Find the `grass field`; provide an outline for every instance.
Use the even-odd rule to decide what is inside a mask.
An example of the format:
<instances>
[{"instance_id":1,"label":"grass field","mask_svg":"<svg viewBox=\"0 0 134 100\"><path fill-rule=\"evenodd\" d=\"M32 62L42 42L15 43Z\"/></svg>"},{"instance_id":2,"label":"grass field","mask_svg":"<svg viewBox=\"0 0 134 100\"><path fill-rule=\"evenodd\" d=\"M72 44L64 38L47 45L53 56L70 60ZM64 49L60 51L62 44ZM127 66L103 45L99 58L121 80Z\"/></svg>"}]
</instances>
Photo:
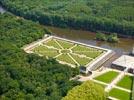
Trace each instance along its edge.
<instances>
[{"instance_id":1,"label":"grass field","mask_svg":"<svg viewBox=\"0 0 134 100\"><path fill-rule=\"evenodd\" d=\"M131 100L131 93L124 91L114 88L115 89L113 89L109 92L109 96L116 98L120 100Z\"/></svg>"},{"instance_id":2,"label":"grass field","mask_svg":"<svg viewBox=\"0 0 134 100\"><path fill-rule=\"evenodd\" d=\"M96 49L92 48L88 48L84 46L79 45L77 46L72 49L74 52L74 53L81 54L82 56L82 54L87 56L88 57L95 58L104 52L101 50Z\"/></svg>"},{"instance_id":3,"label":"grass field","mask_svg":"<svg viewBox=\"0 0 134 100\"><path fill-rule=\"evenodd\" d=\"M84 57L80 57L76 55L71 54L71 55L80 65L84 65L88 64L91 60L91 59Z\"/></svg>"},{"instance_id":4,"label":"grass field","mask_svg":"<svg viewBox=\"0 0 134 100\"><path fill-rule=\"evenodd\" d=\"M109 92L109 96L116 98L120 100L131 100L131 92L129 92L115 88L114 88ZM110 71L108 72L107 72L99 76L94 78L96 80L106 83L110 84L114 78L116 78L119 73L114 71ZM129 76L127 75L123 77L116 85L116 86L121 87L125 89L127 89L131 91L132 89L132 76ZM98 83L96 83L101 85L101 86L105 88L105 85Z\"/></svg>"},{"instance_id":5,"label":"grass field","mask_svg":"<svg viewBox=\"0 0 134 100\"><path fill-rule=\"evenodd\" d=\"M58 58L57 56L57 60L58 60L68 63L75 65L76 64L68 55L64 54L62 56L61 54Z\"/></svg>"},{"instance_id":6,"label":"grass field","mask_svg":"<svg viewBox=\"0 0 134 100\"><path fill-rule=\"evenodd\" d=\"M123 87L123 88L131 90L132 88L132 83L133 79L132 81L132 76L129 76L128 75L124 76L124 78L116 85L122 87Z\"/></svg>"},{"instance_id":7,"label":"grass field","mask_svg":"<svg viewBox=\"0 0 134 100\"><path fill-rule=\"evenodd\" d=\"M68 42L61 40L56 40L64 49L68 49L74 45L73 43Z\"/></svg>"},{"instance_id":8,"label":"grass field","mask_svg":"<svg viewBox=\"0 0 134 100\"><path fill-rule=\"evenodd\" d=\"M59 54L57 50L51 48L51 49L48 48L44 46L39 46L35 48L34 49L33 51L37 54L39 54L43 56L53 57Z\"/></svg>"},{"instance_id":9,"label":"grass field","mask_svg":"<svg viewBox=\"0 0 134 100\"><path fill-rule=\"evenodd\" d=\"M101 81L105 83L110 83L115 77L116 79L116 77L118 74L119 73L114 71L111 71L107 72L95 78L95 80L97 80Z\"/></svg>"},{"instance_id":10,"label":"grass field","mask_svg":"<svg viewBox=\"0 0 134 100\"><path fill-rule=\"evenodd\" d=\"M51 40L45 43L43 44L50 46L54 46L52 47L59 49L63 49L53 40Z\"/></svg>"},{"instance_id":11,"label":"grass field","mask_svg":"<svg viewBox=\"0 0 134 100\"><path fill-rule=\"evenodd\" d=\"M75 66L77 65L81 66L79 65L86 66L88 64L97 57L101 55L101 54L105 51L101 50L91 47L85 46L71 42L68 42L68 41L55 38L51 38L53 39L50 39L42 43L38 46L34 48L33 49L32 51L37 54L44 56L52 57L58 60L59 61L61 61L65 63L75 65Z\"/></svg>"}]
</instances>

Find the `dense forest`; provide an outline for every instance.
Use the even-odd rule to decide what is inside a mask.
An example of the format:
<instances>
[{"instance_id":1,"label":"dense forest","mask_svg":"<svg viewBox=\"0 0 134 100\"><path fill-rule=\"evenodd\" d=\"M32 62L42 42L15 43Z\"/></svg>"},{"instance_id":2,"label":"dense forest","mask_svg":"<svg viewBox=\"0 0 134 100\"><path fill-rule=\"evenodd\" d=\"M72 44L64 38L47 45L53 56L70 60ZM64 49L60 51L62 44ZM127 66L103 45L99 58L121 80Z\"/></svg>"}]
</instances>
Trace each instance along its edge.
<instances>
[{"instance_id":1,"label":"dense forest","mask_svg":"<svg viewBox=\"0 0 134 100\"><path fill-rule=\"evenodd\" d=\"M80 84L79 82L71 81L69 81L69 79L79 73L77 67L76 69L69 67L66 65L62 65L58 63L55 59L49 58L51 59L47 59L44 57L39 57L38 55L25 53L21 48L24 45L40 38L45 34L47 33L46 29L41 26L37 23L20 18L13 15L9 13L4 13L6 14L0 14L0 100L52 100L59 100L64 96L66 95L68 90L72 89L72 87L73 87Z\"/></svg>"},{"instance_id":2,"label":"dense forest","mask_svg":"<svg viewBox=\"0 0 134 100\"><path fill-rule=\"evenodd\" d=\"M22 16L25 18L34 20L35 21L39 21L41 24L50 25L62 27L69 27L79 29L83 29L93 31L113 32L118 33L124 35L134 36L134 0L38 0L0 0L0 3L6 8L10 11L17 15Z\"/></svg>"}]
</instances>

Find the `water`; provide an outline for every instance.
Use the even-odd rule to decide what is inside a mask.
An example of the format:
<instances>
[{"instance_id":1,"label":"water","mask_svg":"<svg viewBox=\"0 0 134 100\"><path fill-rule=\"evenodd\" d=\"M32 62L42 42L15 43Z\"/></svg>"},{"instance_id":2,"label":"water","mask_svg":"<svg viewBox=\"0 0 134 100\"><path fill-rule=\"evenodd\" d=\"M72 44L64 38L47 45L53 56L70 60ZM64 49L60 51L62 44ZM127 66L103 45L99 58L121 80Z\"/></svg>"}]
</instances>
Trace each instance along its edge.
<instances>
[{"instance_id":1,"label":"water","mask_svg":"<svg viewBox=\"0 0 134 100\"><path fill-rule=\"evenodd\" d=\"M124 38L119 38L120 41L117 43L110 43L102 41L96 41L95 38L95 33L87 31L78 30L68 29L64 29L55 27L45 26L49 29L54 33L54 35L64 38L65 38L77 41L84 43L93 45L105 48L111 49L117 52L117 54L119 54L131 52L134 45L134 39Z\"/></svg>"}]
</instances>

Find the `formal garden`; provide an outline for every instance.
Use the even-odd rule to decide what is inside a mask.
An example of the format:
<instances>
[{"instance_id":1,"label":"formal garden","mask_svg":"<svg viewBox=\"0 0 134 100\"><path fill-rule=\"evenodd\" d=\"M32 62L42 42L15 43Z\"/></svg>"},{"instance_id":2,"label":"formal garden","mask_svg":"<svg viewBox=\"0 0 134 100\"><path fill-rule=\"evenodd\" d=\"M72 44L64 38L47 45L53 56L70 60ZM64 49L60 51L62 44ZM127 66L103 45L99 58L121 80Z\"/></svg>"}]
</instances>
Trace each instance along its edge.
<instances>
[{"instance_id":1,"label":"formal garden","mask_svg":"<svg viewBox=\"0 0 134 100\"><path fill-rule=\"evenodd\" d=\"M71 65L72 67L81 66L86 66L97 59L97 57L99 57L105 53L105 51L101 49L98 49L94 47L90 47L85 45L79 44L72 41L68 41L63 39L53 38L55 37L51 38L45 41L38 43L38 45L34 47L31 49L30 49L32 52L37 54L41 56L46 56L44 57L50 58L50 57L54 58L61 63Z\"/></svg>"},{"instance_id":2,"label":"formal garden","mask_svg":"<svg viewBox=\"0 0 134 100\"><path fill-rule=\"evenodd\" d=\"M117 81L117 84L113 86L111 90L110 90L108 94L109 94L109 97L115 98L121 100L131 100L132 92L133 76L129 75L125 75L118 83ZM93 79L96 83L101 85L102 87L106 89L107 86L111 84L110 83L119 75L119 72L115 71L110 71L106 72L98 76Z\"/></svg>"}]
</instances>

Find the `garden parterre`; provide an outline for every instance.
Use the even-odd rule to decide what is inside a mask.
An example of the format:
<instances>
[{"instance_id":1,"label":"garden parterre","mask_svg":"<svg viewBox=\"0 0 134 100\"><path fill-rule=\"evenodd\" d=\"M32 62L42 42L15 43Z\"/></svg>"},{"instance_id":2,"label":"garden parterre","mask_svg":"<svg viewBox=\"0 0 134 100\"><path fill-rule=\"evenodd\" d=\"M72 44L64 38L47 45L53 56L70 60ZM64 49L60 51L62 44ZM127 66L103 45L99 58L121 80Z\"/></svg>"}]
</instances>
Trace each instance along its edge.
<instances>
[{"instance_id":1,"label":"garden parterre","mask_svg":"<svg viewBox=\"0 0 134 100\"><path fill-rule=\"evenodd\" d=\"M105 50L95 48L80 44L62 39L56 38L52 37L54 38L51 38L45 41L38 43L38 45L37 45L31 49L32 52L42 56L50 57L54 58L61 63L70 65L74 67L79 66L86 66L93 61L98 57L100 57L104 52L105 54Z\"/></svg>"}]
</instances>

